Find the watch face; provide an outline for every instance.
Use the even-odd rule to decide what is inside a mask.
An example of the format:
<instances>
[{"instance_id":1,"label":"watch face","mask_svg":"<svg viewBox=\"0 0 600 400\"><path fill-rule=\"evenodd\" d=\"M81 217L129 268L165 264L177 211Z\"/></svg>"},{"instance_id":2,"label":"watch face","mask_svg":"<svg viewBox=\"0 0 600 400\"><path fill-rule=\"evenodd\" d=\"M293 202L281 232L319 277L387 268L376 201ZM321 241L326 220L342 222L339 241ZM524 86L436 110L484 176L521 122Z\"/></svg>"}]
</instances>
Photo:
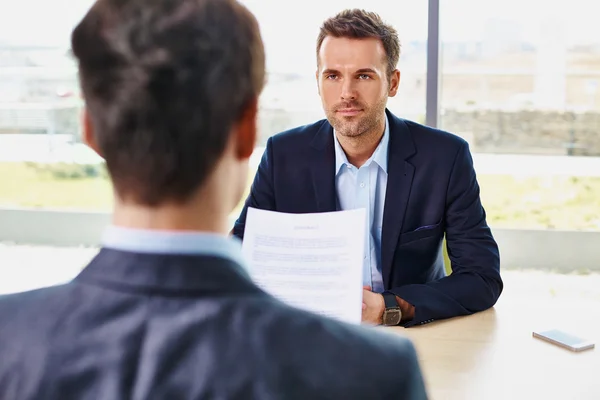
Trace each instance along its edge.
<instances>
[{"instance_id":1,"label":"watch face","mask_svg":"<svg viewBox=\"0 0 600 400\"><path fill-rule=\"evenodd\" d=\"M401 311L398 309L386 309L383 315L383 325L390 326L397 325L400 323L401 317Z\"/></svg>"}]
</instances>

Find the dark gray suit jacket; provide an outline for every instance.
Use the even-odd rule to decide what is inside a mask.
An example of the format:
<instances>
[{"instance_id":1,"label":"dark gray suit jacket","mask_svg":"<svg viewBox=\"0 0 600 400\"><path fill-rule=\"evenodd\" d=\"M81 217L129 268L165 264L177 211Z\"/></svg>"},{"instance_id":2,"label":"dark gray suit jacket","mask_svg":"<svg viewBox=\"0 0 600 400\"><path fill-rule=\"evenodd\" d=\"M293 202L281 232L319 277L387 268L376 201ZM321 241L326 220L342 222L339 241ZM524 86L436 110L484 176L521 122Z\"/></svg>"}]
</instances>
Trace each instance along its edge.
<instances>
[{"instance_id":1,"label":"dark gray suit jacket","mask_svg":"<svg viewBox=\"0 0 600 400\"><path fill-rule=\"evenodd\" d=\"M0 400L56 399L88 399L101 400L138 399L369 399L426 399L426 394L414 348L408 340L375 329L339 323L286 306L255 286L240 265L223 258L206 256L162 255L142 254L103 249L74 281L64 285L0 297Z\"/></svg>"}]
</instances>

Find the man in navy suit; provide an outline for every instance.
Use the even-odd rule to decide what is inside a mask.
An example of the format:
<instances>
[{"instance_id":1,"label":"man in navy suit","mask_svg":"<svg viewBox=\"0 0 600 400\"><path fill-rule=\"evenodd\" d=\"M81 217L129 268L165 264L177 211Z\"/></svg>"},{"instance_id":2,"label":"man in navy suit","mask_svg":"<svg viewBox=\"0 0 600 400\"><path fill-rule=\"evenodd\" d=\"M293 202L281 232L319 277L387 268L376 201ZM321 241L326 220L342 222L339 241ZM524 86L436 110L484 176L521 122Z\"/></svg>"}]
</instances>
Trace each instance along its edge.
<instances>
[{"instance_id":1,"label":"man in navy suit","mask_svg":"<svg viewBox=\"0 0 600 400\"><path fill-rule=\"evenodd\" d=\"M359 10L346 10L323 23L317 42L317 79L319 92L327 119L281 133L269 139L244 208L233 229L234 236L243 238L247 207L291 213L309 213L364 208L368 217L363 268L363 321L377 324L410 326L481 311L493 306L502 292L503 285L499 271L499 250L486 221L486 216L480 200L478 183L467 143L458 136L398 118L386 109L387 99L396 95L400 79L397 67L400 50L397 32L376 14ZM453 274L446 276L441 249L445 234Z\"/></svg>"},{"instance_id":2,"label":"man in navy suit","mask_svg":"<svg viewBox=\"0 0 600 400\"><path fill-rule=\"evenodd\" d=\"M255 145L258 100L265 78L264 49L256 21L250 12L234 0L98 0L71 36L86 104L85 139L105 159L115 192L113 224L105 231L100 252L75 280L65 285L0 297L0 398L8 400L53 399L386 399L426 399L426 394L414 348L407 339L370 328L348 325L287 306L255 286L246 271L238 240L226 236L228 216L240 200L246 185L249 158Z\"/></svg>"}]
</instances>

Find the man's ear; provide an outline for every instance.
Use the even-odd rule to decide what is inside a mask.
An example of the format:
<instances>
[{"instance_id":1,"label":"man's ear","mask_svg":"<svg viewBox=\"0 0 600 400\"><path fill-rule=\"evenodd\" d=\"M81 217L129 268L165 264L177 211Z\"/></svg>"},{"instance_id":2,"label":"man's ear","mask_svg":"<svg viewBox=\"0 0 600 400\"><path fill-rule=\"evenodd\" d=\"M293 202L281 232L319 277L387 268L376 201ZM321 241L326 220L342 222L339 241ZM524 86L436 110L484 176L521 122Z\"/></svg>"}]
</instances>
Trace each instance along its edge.
<instances>
[{"instance_id":1,"label":"man's ear","mask_svg":"<svg viewBox=\"0 0 600 400\"><path fill-rule=\"evenodd\" d=\"M392 73L390 77L390 86L388 94L389 97L394 97L397 93L399 87L400 79L401 75L399 70L397 69L392 72Z\"/></svg>"},{"instance_id":2,"label":"man's ear","mask_svg":"<svg viewBox=\"0 0 600 400\"><path fill-rule=\"evenodd\" d=\"M257 135L258 102L258 98L253 98L248 104L241 118L238 122L236 135L237 135L236 145L237 147L236 151L238 159L248 159L254 151Z\"/></svg>"},{"instance_id":3,"label":"man's ear","mask_svg":"<svg viewBox=\"0 0 600 400\"><path fill-rule=\"evenodd\" d=\"M101 157L103 156L97 144L94 130L90 115L89 115L88 111L84 107L83 114L83 131L82 136L83 142Z\"/></svg>"}]
</instances>

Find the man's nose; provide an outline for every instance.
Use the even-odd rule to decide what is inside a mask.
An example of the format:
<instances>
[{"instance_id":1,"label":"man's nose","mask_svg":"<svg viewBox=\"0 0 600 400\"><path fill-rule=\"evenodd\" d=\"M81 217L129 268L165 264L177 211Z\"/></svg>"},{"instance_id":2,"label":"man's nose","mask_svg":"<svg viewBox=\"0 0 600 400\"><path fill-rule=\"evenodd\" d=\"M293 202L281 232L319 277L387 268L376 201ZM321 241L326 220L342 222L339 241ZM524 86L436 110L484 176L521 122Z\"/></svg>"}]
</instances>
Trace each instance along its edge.
<instances>
[{"instance_id":1,"label":"man's nose","mask_svg":"<svg viewBox=\"0 0 600 400\"><path fill-rule=\"evenodd\" d=\"M346 101L355 100L356 98L356 92L353 80L349 79L351 80L344 80L342 87L341 98Z\"/></svg>"}]
</instances>

